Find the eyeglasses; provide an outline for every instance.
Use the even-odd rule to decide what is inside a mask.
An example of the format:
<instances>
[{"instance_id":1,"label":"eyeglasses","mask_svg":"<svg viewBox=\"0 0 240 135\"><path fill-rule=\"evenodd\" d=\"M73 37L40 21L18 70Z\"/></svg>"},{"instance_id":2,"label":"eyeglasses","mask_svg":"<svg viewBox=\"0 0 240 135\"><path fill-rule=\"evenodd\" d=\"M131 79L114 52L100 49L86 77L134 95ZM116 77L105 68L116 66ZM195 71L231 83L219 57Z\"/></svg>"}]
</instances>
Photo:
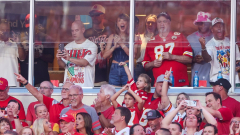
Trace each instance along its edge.
<instances>
[{"instance_id":1,"label":"eyeglasses","mask_svg":"<svg viewBox=\"0 0 240 135\"><path fill-rule=\"evenodd\" d=\"M91 17L97 17L101 15L102 13L98 14L90 14Z\"/></svg>"},{"instance_id":2,"label":"eyeglasses","mask_svg":"<svg viewBox=\"0 0 240 135\"><path fill-rule=\"evenodd\" d=\"M39 87L39 90L44 89L51 89L53 88L45 87Z\"/></svg>"},{"instance_id":3,"label":"eyeglasses","mask_svg":"<svg viewBox=\"0 0 240 135\"><path fill-rule=\"evenodd\" d=\"M78 95L82 95L80 94L76 94L70 95L69 93L69 98L70 98L74 97L75 99Z\"/></svg>"},{"instance_id":4,"label":"eyeglasses","mask_svg":"<svg viewBox=\"0 0 240 135\"><path fill-rule=\"evenodd\" d=\"M62 88L62 92L64 90L65 91L69 91L69 89L67 88Z\"/></svg>"},{"instance_id":5,"label":"eyeglasses","mask_svg":"<svg viewBox=\"0 0 240 135\"><path fill-rule=\"evenodd\" d=\"M231 123L238 124L240 123L240 121L236 121L234 120L232 121L231 122Z\"/></svg>"}]
</instances>

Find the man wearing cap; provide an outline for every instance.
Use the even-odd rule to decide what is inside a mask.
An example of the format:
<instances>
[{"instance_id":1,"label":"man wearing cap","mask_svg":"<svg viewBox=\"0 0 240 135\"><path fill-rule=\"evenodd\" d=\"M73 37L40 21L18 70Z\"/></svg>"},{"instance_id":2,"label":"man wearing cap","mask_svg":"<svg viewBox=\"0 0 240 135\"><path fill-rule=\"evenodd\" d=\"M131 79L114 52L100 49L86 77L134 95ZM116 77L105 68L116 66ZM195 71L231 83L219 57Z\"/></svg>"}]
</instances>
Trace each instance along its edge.
<instances>
[{"instance_id":1,"label":"man wearing cap","mask_svg":"<svg viewBox=\"0 0 240 135\"><path fill-rule=\"evenodd\" d=\"M89 13L89 15L92 19L93 27L86 30L84 33L85 38L86 38L93 42L97 45L98 49L97 56L95 64L95 86L101 86L101 84L107 83L108 79L107 72L107 59L102 58L105 48L108 38L111 34L111 30L110 27L106 26L104 26L105 14L105 9L102 5L96 4L91 8L91 10Z\"/></svg>"},{"instance_id":2,"label":"man wearing cap","mask_svg":"<svg viewBox=\"0 0 240 135\"><path fill-rule=\"evenodd\" d=\"M206 101L206 107L202 107L205 109L216 119L217 123L218 134L221 135L229 134L230 133L229 129L229 125L231 120L233 117L231 110L222 105L222 100L220 95L214 92L209 92L205 94L206 96L205 103Z\"/></svg>"},{"instance_id":3,"label":"man wearing cap","mask_svg":"<svg viewBox=\"0 0 240 135\"><path fill-rule=\"evenodd\" d=\"M151 127L146 128L146 134L156 135L155 134L155 132L160 129L160 125L163 118L163 114L164 116L163 112L162 114L157 110L150 110L147 114L148 125Z\"/></svg>"},{"instance_id":4,"label":"man wearing cap","mask_svg":"<svg viewBox=\"0 0 240 135\"><path fill-rule=\"evenodd\" d=\"M1 111L5 114L7 114L6 109L10 100L15 100L19 103L20 107L20 110L18 114L19 116L19 118L22 122L23 121L26 119L25 114L24 108L22 102L19 100L9 95L8 94L9 90L8 81L4 78L0 78L0 107Z\"/></svg>"},{"instance_id":5,"label":"man wearing cap","mask_svg":"<svg viewBox=\"0 0 240 135\"><path fill-rule=\"evenodd\" d=\"M114 114L112 116L110 123L114 125L115 127L111 129L109 128L104 128L106 129L102 132L108 135L129 135L130 133L130 128L127 126L129 122L131 117L131 113L129 109L125 107L117 107L115 110Z\"/></svg>"},{"instance_id":6,"label":"man wearing cap","mask_svg":"<svg viewBox=\"0 0 240 135\"><path fill-rule=\"evenodd\" d=\"M142 116L140 119L139 124L140 124L146 128L147 127L149 127L148 123L147 114L150 110L153 110L158 109L158 106L161 102L161 97L162 93L163 83L165 79L164 80L164 76L163 74L159 76L156 81L155 85L155 89L154 93L147 93L147 99L144 104ZM173 107L169 106L167 106L163 108L163 111L167 112ZM169 83L170 83L170 80L165 80Z\"/></svg>"},{"instance_id":7,"label":"man wearing cap","mask_svg":"<svg viewBox=\"0 0 240 135\"><path fill-rule=\"evenodd\" d=\"M164 74L165 71L169 69L169 65L173 66L172 67L173 74L175 79L173 85L176 86L188 86L189 84L187 72L187 68L186 64L191 63L192 63L192 50L187 40L181 33L177 32L170 31L171 29L171 18L168 13L164 12L161 12L157 17L157 26L158 32L159 34L155 36L152 40L149 41L147 45L145 54L144 59L142 63L144 67L147 71L152 69L154 77L156 80L159 75Z\"/></svg>"},{"instance_id":8,"label":"man wearing cap","mask_svg":"<svg viewBox=\"0 0 240 135\"><path fill-rule=\"evenodd\" d=\"M67 135L65 134L70 135L81 135L81 134L76 132L75 129L75 120L73 116L71 115L63 114L62 116L61 114L60 121L60 128L62 132L62 133L58 135Z\"/></svg>"},{"instance_id":9,"label":"man wearing cap","mask_svg":"<svg viewBox=\"0 0 240 135\"><path fill-rule=\"evenodd\" d=\"M94 87L95 73L95 64L97 53L97 45L84 37L85 28L83 22L79 21L81 20L77 20L72 23L71 30L74 41L71 42L66 45L64 51L61 51L59 48L57 51L57 55L56 55L59 66L65 69L64 78L64 82L71 82L82 87Z\"/></svg>"},{"instance_id":10,"label":"man wearing cap","mask_svg":"<svg viewBox=\"0 0 240 135\"><path fill-rule=\"evenodd\" d=\"M222 102L222 106L224 106L228 108L232 111L234 117L240 117L240 102L239 102L233 98L232 98L229 96L228 95L229 89L231 88L231 84L230 83L227 79L221 78L222 79L218 79L216 82L212 82L210 83L213 87L213 92L217 93L221 96Z\"/></svg>"},{"instance_id":11,"label":"man wearing cap","mask_svg":"<svg viewBox=\"0 0 240 135\"><path fill-rule=\"evenodd\" d=\"M189 42L192 48L193 52L193 60L191 74L192 72L192 78L194 78L195 72L196 71L198 71L198 75L200 80L206 80L207 82L207 87L210 87L209 80L209 74L211 67L210 63L205 62L202 57L201 52L201 45L199 41L200 36L201 37L205 38L206 42L207 42L212 39L213 35L210 28L211 28L211 21L210 17L211 17L210 13L200 11L197 15L197 19L192 23L198 27L198 31L195 32L188 36L187 39ZM191 86L193 86L193 82L192 81Z\"/></svg>"},{"instance_id":12,"label":"man wearing cap","mask_svg":"<svg viewBox=\"0 0 240 135\"><path fill-rule=\"evenodd\" d=\"M219 71L221 71L222 77L228 80L229 80L230 62L230 43L229 38L225 37L225 25L223 19L217 17L212 20L212 28L211 30L213 34L213 38L208 42L206 44L206 41L204 37L199 38L200 44L201 42L202 54L203 58L205 62L209 62L211 64L210 77L210 82L214 82L217 81L217 77L219 73ZM236 44L236 49L235 47L236 53L236 59L237 61L240 60L240 55L238 46ZM240 83L238 73L236 72L235 75L235 81L237 84ZM239 69L237 68L236 68L236 71Z\"/></svg>"},{"instance_id":13,"label":"man wearing cap","mask_svg":"<svg viewBox=\"0 0 240 135\"><path fill-rule=\"evenodd\" d=\"M13 32L11 36L10 33L10 26L8 22L2 22L4 21L0 22L0 63L0 77L3 77L7 79L8 81L8 86L10 86L19 87L19 83L15 80L14 73L18 73L19 69L18 62L18 57L20 61L21 60L24 60L26 56L25 52L22 45L20 43L19 35ZM9 37L13 36L12 37L12 38Z\"/></svg>"}]
</instances>

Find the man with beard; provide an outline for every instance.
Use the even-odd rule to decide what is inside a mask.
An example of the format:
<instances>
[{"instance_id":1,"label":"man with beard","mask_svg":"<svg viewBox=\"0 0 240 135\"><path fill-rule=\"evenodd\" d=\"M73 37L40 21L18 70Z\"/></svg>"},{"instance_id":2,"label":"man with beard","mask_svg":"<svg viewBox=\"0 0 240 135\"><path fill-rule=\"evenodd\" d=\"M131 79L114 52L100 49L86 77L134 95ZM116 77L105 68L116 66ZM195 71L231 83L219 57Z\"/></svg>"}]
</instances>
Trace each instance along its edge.
<instances>
[{"instance_id":1,"label":"man with beard","mask_svg":"<svg viewBox=\"0 0 240 135\"><path fill-rule=\"evenodd\" d=\"M96 4L91 8L91 12L90 10L89 15L92 19L93 27L88 29L84 32L85 39L86 38L88 39L97 45L98 49L97 56L95 64L95 86L101 86L101 84L103 84L107 83L108 79L107 72L107 59L105 59L102 57L104 52L108 37L111 35L111 30L107 25L105 28L104 23L105 13L105 9L102 5Z\"/></svg>"},{"instance_id":2,"label":"man with beard","mask_svg":"<svg viewBox=\"0 0 240 135\"><path fill-rule=\"evenodd\" d=\"M155 135L155 133L159 128L160 130L160 125L163 118L163 114L162 114L157 110L150 110L147 114L148 124L150 127L150 129L147 128L146 131L147 129L146 133L148 134Z\"/></svg>"},{"instance_id":3,"label":"man with beard","mask_svg":"<svg viewBox=\"0 0 240 135\"><path fill-rule=\"evenodd\" d=\"M26 55L22 45L20 44L20 40L18 35L14 33L13 34L13 38L10 38L10 27L8 22L1 22L0 25L0 64L1 62L0 67L1 74L0 72L0 77L6 78L7 81L8 79L8 86L15 86L19 87L19 82L18 84L14 76L14 73L18 73L18 57L20 60L24 60L26 57Z\"/></svg>"},{"instance_id":4,"label":"man with beard","mask_svg":"<svg viewBox=\"0 0 240 135\"><path fill-rule=\"evenodd\" d=\"M197 15L197 19L194 22L194 26L195 24L198 28L198 31L195 32L188 36L187 39L189 42L192 48L193 52L193 60L191 74L192 72L192 78L194 78L195 72L196 71L198 71L198 75L200 80L207 80L207 87L210 87L209 80L209 74L211 66L211 65L203 60L201 53L201 45L199 41L198 41L200 37L201 37L205 38L206 42L207 42L212 39L213 36L210 28L211 26L211 22L210 17L211 17L210 13L203 12L199 11ZM192 81L191 86L193 86L193 82Z\"/></svg>"},{"instance_id":5,"label":"man with beard","mask_svg":"<svg viewBox=\"0 0 240 135\"><path fill-rule=\"evenodd\" d=\"M217 81L217 77L220 70L222 74L222 77L228 80L229 80L230 62L230 43L229 38L226 38L225 35L225 25L223 19L216 17L218 18L213 19L212 22L212 28L211 30L213 34L213 38L210 41L206 43L206 41L204 37L199 38L200 44L201 42L202 51L202 55L205 62L209 62L211 64L210 77L210 82L214 82ZM237 45L235 49L236 51L236 59L237 61L240 60L240 55L238 46ZM238 73L236 72L235 75L235 81L236 83L240 83ZM236 68L236 71L239 69L237 68Z\"/></svg>"},{"instance_id":6,"label":"man with beard","mask_svg":"<svg viewBox=\"0 0 240 135\"><path fill-rule=\"evenodd\" d=\"M182 34L178 32L174 32L170 31L171 23L171 18L168 13L164 12L161 12L157 17L157 26L158 32L159 34L155 36L152 40L148 42L143 62L142 63L145 69L148 70L152 69L154 76L155 80L159 75L166 73L164 72L169 69L169 64L170 66L171 64L173 73L175 80L173 85L176 86L188 86L189 84L187 72L187 68L186 64L188 63L192 63L192 50L187 40Z\"/></svg>"}]
</instances>

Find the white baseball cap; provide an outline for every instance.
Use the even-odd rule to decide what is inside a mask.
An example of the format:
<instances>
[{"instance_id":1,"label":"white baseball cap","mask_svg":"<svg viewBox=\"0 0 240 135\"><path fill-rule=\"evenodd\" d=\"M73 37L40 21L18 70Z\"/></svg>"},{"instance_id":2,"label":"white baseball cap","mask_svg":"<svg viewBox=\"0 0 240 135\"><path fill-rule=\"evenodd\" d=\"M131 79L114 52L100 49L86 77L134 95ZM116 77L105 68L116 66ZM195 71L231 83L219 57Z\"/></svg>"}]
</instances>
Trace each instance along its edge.
<instances>
[{"instance_id":1,"label":"white baseball cap","mask_svg":"<svg viewBox=\"0 0 240 135\"><path fill-rule=\"evenodd\" d=\"M217 23L223 23L224 25L224 23L223 19L217 17L213 19L212 22L212 26L213 26Z\"/></svg>"},{"instance_id":2,"label":"white baseball cap","mask_svg":"<svg viewBox=\"0 0 240 135\"><path fill-rule=\"evenodd\" d=\"M96 4L90 9L92 10L88 13L91 14L92 12L96 12L105 14L105 9L102 5L98 4Z\"/></svg>"}]
</instances>

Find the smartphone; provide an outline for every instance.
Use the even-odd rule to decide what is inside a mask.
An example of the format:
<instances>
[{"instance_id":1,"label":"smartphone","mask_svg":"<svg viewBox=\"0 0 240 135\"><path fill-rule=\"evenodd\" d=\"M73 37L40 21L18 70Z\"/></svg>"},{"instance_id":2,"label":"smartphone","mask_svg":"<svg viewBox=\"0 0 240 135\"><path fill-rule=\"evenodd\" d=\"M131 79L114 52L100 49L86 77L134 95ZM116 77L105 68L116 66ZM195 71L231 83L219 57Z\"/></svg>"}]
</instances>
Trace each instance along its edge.
<instances>
[{"instance_id":1,"label":"smartphone","mask_svg":"<svg viewBox=\"0 0 240 135\"><path fill-rule=\"evenodd\" d=\"M64 49L64 45L65 44L61 43L59 45L59 50L63 51L62 52L63 54Z\"/></svg>"},{"instance_id":2,"label":"smartphone","mask_svg":"<svg viewBox=\"0 0 240 135\"><path fill-rule=\"evenodd\" d=\"M187 106L197 106L197 101L189 100L185 100L186 103L187 101Z\"/></svg>"}]
</instances>

